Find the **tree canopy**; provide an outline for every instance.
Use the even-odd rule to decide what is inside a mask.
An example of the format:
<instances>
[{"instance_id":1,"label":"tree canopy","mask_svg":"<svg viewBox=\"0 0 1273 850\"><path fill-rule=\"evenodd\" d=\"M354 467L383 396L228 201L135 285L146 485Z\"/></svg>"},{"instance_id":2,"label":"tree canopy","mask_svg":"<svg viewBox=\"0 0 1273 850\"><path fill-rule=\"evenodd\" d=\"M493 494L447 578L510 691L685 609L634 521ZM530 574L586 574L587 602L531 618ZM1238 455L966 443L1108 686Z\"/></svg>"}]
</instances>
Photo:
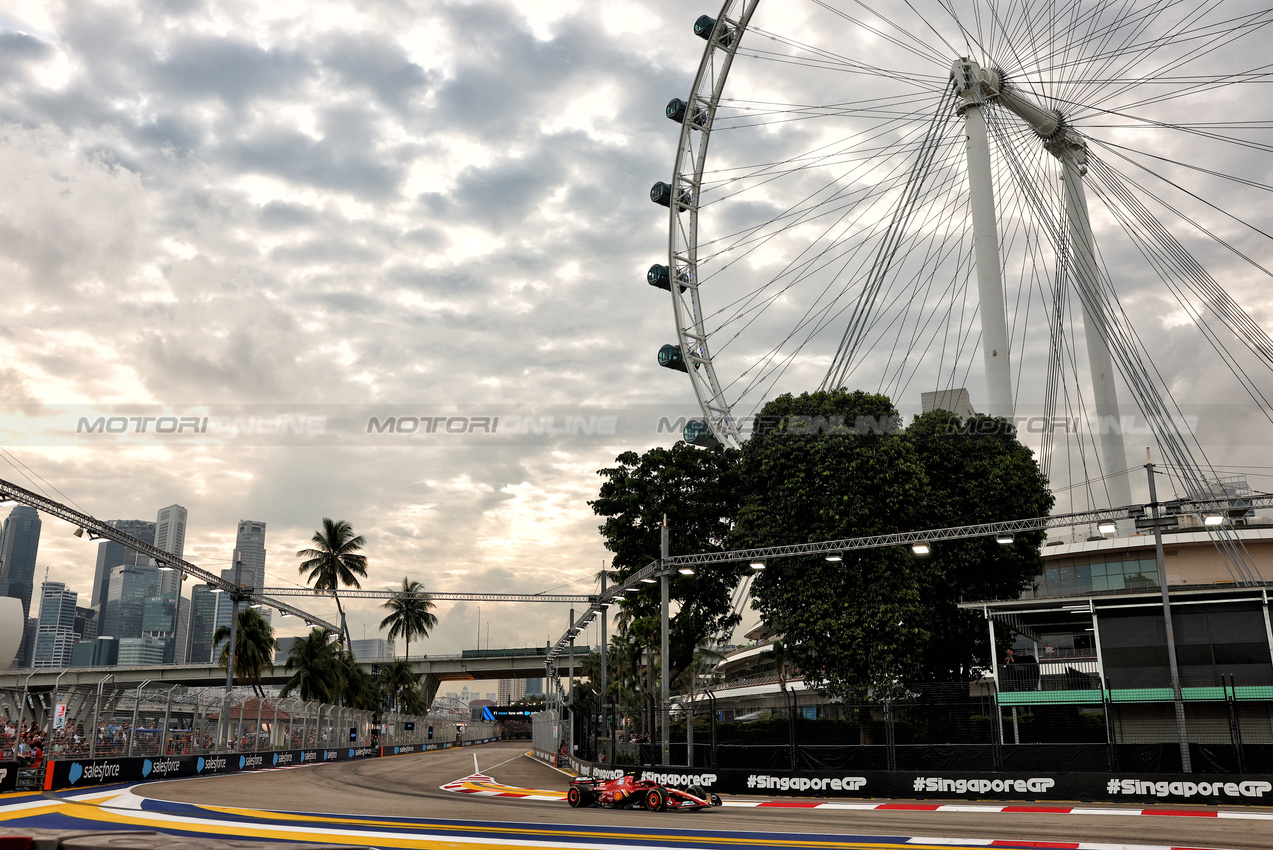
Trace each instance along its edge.
<instances>
[{"instance_id":1,"label":"tree canopy","mask_svg":"<svg viewBox=\"0 0 1273 850\"><path fill-rule=\"evenodd\" d=\"M589 503L597 516L606 518L600 529L607 548L613 555L608 577L620 582L659 557L661 526L665 514L669 524L670 552L676 554L718 551L725 547L743 492L738 470L738 451L725 448L698 449L680 441L670 448L656 447L641 455L627 451L616 458L616 466L598 471L604 480L597 499ZM669 596L680 607L670 625L669 667L674 678L690 663L696 647L711 637L727 633L740 621L731 604L731 594L745 565L727 565L689 577L673 576ZM622 621L648 647L657 646L660 593L657 583L628 596L623 604Z\"/></svg>"},{"instance_id":2,"label":"tree canopy","mask_svg":"<svg viewBox=\"0 0 1273 850\"><path fill-rule=\"evenodd\" d=\"M1007 421L975 416L967 421L942 410L919 416L906 430L888 397L861 392L834 391L780 397L766 405L742 453L741 474L747 490L729 548L749 548L865 536L1039 516L1051 509L1052 498L1029 450L1019 443ZM960 600L1015 597L1041 567L1040 534L1019 535L1008 547L986 539L936 543L930 556L920 560L903 547L854 550L835 563L818 556L775 559L754 579L753 599L765 622L784 637L787 656L805 677L840 695L863 694L906 682L964 679L987 658L984 634L973 616L956 608Z\"/></svg>"}]
</instances>

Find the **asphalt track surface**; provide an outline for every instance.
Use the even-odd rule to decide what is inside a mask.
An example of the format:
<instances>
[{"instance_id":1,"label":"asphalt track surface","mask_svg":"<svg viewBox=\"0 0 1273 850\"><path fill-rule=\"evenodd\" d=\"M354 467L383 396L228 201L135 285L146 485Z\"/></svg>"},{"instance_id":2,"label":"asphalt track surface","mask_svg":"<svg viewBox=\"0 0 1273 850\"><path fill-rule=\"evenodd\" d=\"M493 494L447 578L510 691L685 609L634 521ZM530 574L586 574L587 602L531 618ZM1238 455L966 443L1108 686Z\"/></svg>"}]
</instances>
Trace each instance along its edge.
<instances>
[{"instance_id":1,"label":"asphalt track surface","mask_svg":"<svg viewBox=\"0 0 1273 850\"><path fill-rule=\"evenodd\" d=\"M1101 814L1059 814L1012 811L851 810L768 807L732 807L728 803L782 798L726 797L726 807L699 812L655 813L642 810L571 809L562 801L456 793L439 787L480 772L503 786L561 793L569 776L527 756L525 742L504 742L478 747L270 771L145 784L113 799L105 789L94 796L103 810L98 819L135 827L155 818L173 817L173 827L200 833L362 845L441 848L518 847L876 848L998 846L1002 847L1219 848L1226 850L1270 850L1273 846L1273 810L1257 808L1106 806L1083 804L1085 812L1101 809ZM95 804L86 796L79 808L86 811ZM343 838L325 830L350 830ZM1236 817L1215 817L1217 811L1231 812ZM206 830L190 824L206 820ZM23 820L4 818L11 827Z\"/></svg>"}]
</instances>

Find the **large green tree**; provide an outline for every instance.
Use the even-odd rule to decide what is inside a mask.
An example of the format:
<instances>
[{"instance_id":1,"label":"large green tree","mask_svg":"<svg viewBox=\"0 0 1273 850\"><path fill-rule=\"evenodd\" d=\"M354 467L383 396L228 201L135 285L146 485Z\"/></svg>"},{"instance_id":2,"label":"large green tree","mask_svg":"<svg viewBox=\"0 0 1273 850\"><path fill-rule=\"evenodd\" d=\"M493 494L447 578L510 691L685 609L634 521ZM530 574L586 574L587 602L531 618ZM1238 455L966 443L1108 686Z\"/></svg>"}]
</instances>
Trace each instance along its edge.
<instances>
[{"instance_id":1,"label":"large green tree","mask_svg":"<svg viewBox=\"0 0 1273 850\"><path fill-rule=\"evenodd\" d=\"M621 582L660 556L660 529L665 515L669 525L671 554L684 554L717 551L725 547L742 494L737 451L722 447L701 450L680 441L670 448L657 447L640 455L630 451L617 456L615 466L597 472L604 479L597 499L589 503L596 515L606 519L600 529L607 549L613 554L608 574L611 582ZM729 632L740 621L731 606L731 595L746 565L720 565L691 576L674 575L669 594L678 609L671 623L668 667L674 677L691 662L695 648L710 638ZM622 604L621 623L654 642L643 645L657 648L660 590L654 583L628 595Z\"/></svg>"},{"instance_id":2,"label":"large green tree","mask_svg":"<svg viewBox=\"0 0 1273 850\"><path fill-rule=\"evenodd\" d=\"M888 397L861 392L834 391L779 397L767 405L743 450L742 469L748 490L731 542L738 548L821 541L1038 516L1050 510L1052 499L1029 451L1018 443L1007 422L977 417L966 424L947 412L928 413L903 432L900 418ZM753 583L754 603L767 624L783 636L787 659L806 677L841 695L875 694L902 682L964 679L986 658L984 633L956 604L964 599L1014 597L1039 568L1039 535L1021 535L1007 548L990 539L934 545L931 556L919 560L904 546L850 551L835 563L820 556L773 559Z\"/></svg>"},{"instance_id":3,"label":"large green tree","mask_svg":"<svg viewBox=\"0 0 1273 850\"><path fill-rule=\"evenodd\" d=\"M409 657L409 650L411 639L419 637L428 637L432 628L436 627L438 619L432 612L436 607L426 592L422 583L404 576L401 588L380 606L392 612L380 622L380 629L388 628L388 639L393 640L402 635L406 643L406 657Z\"/></svg>"},{"instance_id":4,"label":"large green tree","mask_svg":"<svg viewBox=\"0 0 1273 850\"><path fill-rule=\"evenodd\" d=\"M335 599L341 621L341 638L345 648L349 647L349 635L340 598L335 592L342 587L361 588L358 578L367 576L367 558L359 552L365 544L364 538L355 534L347 522L323 517L322 528L314 533L312 540L313 546L297 552L297 556L304 559L299 566L299 572L306 575L306 579L313 587L316 593L331 592Z\"/></svg>"}]
</instances>

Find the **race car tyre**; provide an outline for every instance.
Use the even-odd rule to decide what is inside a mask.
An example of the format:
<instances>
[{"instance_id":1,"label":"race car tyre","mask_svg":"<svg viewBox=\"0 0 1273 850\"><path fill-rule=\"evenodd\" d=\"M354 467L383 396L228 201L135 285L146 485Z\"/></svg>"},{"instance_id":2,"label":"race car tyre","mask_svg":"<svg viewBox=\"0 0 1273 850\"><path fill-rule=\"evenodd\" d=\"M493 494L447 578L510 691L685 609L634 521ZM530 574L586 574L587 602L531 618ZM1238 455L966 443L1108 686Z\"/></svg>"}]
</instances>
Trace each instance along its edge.
<instances>
[{"instance_id":1,"label":"race car tyre","mask_svg":"<svg viewBox=\"0 0 1273 850\"><path fill-rule=\"evenodd\" d=\"M576 786L573 786L568 789L567 796L567 801L570 806L575 808L584 807L590 804L591 800L589 799L590 795L582 789Z\"/></svg>"},{"instance_id":2,"label":"race car tyre","mask_svg":"<svg viewBox=\"0 0 1273 850\"><path fill-rule=\"evenodd\" d=\"M662 788L653 788L648 791L645 798L646 808L651 811L661 812L665 810L667 802L666 794Z\"/></svg>"}]
</instances>

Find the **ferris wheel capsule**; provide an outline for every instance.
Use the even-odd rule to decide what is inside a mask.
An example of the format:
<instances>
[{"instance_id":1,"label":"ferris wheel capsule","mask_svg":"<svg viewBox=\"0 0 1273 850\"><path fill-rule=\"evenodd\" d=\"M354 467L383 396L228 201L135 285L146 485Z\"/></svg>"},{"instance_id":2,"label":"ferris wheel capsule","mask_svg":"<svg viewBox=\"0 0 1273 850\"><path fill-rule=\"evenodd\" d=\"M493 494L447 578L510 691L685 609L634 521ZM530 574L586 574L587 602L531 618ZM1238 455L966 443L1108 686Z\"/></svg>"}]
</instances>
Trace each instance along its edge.
<instances>
[{"instance_id":1,"label":"ferris wheel capsule","mask_svg":"<svg viewBox=\"0 0 1273 850\"><path fill-rule=\"evenodd\" d=\"M658 361L660 366L682 372L688 372L680 345L666 344L658 350Z\"/></svg>"},{"instance_id":2,"label":"ferris wheel capsule","mask_svg":"<svg viewBox=\"0 0 1273 850\"><path fill-rule=\"evenodd\" d=\"M683 441L689 444L702 447L708 447L720 445L720 441L714 436L708 424L702 420L692 419L687 422L683 430Z\"/></svg>"},{"instance_id":3,"label":"ferris wheel capsule","mask_svg":"<svg viewBox=\"0 0 1273 850\"><path fill-rule=\"evenodd\" d=\"M660 264L653 264L647 272L647 282L652 286L671 292L671 274L668 266ZM685 272L681 271L677 275L680 291L685 292L689 278Z\"/></svg>"}]
</instances>

